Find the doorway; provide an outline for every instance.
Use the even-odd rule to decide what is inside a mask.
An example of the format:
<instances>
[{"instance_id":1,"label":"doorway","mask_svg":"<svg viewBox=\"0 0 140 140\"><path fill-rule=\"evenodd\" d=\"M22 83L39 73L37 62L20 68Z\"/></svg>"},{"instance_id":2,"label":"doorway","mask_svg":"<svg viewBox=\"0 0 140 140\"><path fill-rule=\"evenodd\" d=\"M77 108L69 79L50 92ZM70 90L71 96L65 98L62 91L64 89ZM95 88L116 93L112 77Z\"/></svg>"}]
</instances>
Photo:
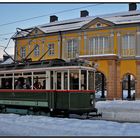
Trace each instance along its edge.
<instances>
[{"instance_id":1,"label":"doorway","mask_svg":"<svg viewBox=\"0 0 140 140\"><path fill-rule=\"evenodd\" d=\"M98 99L105 99L107 96L106 79L106 78L104 74L98 71L98 72L95 73L95 83L96 97Z\"/></svg>"}]
</instances>

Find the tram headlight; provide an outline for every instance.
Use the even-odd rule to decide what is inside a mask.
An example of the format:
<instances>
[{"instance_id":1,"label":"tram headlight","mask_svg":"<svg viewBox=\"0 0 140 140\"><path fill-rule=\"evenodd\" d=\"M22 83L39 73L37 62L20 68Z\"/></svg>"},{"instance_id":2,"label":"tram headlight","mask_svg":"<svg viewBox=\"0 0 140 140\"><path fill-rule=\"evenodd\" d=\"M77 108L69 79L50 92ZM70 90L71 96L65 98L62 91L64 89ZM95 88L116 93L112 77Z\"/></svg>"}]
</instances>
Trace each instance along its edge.
<instances>
[{"instance_id":1,"label":"tram headlight","mask_svg":"<svg viewBox=\"0 0 140 140\"><path fill-rule=\"evenodd\" d=\"M94 103L94 102L91 98L90 103L92 106Z\"/></svg>"}]
</instances>

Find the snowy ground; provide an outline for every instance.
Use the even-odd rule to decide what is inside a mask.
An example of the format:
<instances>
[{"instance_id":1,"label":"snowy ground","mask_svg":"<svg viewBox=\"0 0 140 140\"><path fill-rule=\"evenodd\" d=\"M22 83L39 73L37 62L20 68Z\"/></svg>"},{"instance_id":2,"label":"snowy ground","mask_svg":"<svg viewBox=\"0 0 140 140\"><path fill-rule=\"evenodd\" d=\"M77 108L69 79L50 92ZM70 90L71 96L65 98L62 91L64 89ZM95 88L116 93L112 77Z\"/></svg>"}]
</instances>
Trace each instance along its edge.
<instances>
[{"instance_id":1,"label":"snowy ground","mask_svg":"<svg viewBox=\"0 0 140 140\"><path fill-rule=\"evenodd\" d=\"M100 101L96 102L96 107L103 116L100 121L96 119L98 118L94 118L90 120L83 120L71 118L59 118L43 116L36 116L28 115L22 116L14 114L0 114L0 137L3 136L46 136L44 137L51 136L75 136L73 137L80 136L115 136L113 137L119 136L123 137L124 136L140 136L140 100L131 101L123 100L116 100L112 101ZM108 120L114 120L116 121L106 121Z\"/></svg>"},{"instance_id":2,"label":"snowy ground","mask_svg":"<svg viewBox=\"0 0 140 140\"><path fill-rule=\"evenodd\" d=\"M108 121L98 120L80 120L76 119L60 118L54 118L43 116L23 116L12 114L0 114L0 136L140 136L140 123L121 123Z\"/></svg>"}]
</instances>

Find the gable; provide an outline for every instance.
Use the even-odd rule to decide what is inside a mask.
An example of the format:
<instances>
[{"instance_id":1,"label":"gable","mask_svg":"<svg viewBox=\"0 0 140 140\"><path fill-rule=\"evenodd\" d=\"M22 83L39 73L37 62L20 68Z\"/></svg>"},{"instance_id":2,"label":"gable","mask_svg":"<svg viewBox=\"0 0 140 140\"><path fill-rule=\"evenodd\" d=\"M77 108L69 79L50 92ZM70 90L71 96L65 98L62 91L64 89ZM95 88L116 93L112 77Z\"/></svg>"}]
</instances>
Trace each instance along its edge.
<instances>
[{"instance_id":1,"label":"gable","mask_svg":"<svg viewBox=\"0 0 140 140\"><path fill-rule=\"evenodd\" d=\"M111 26L116 25L114 23L104 19L98 17L94 19L82 27L82 29L86 29L89 28L89 29L93 28L97 29L95 28L101 28L109 26Z\"/></svg>"},{"instance_id":2,"label":"gable","mask_svg":"<svg viewBox=\"0 0 140 140\"><path fill-rule=\"evenodd\" d=\"M44 32L38 28L36 27L27 35L30 36L36 36L44 34Z\"/></svg>"}]
</instances>

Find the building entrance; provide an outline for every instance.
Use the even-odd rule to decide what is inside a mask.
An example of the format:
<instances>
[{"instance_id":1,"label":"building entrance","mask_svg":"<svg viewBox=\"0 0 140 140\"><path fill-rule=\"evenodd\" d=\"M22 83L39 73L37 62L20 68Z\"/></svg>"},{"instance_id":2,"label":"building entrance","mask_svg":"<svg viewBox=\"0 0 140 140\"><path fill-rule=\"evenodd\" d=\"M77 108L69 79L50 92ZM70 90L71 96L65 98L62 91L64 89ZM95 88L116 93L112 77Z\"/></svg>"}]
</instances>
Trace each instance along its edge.
<instances>
[{"instance_id":1,"label":"building entrance","mask_svg":"<svg viewBox=\"0 0 140 140\"><path fill-rule=\"evenodd\" d=\"M106 80L106 78L104 74L98 71L97 71L95 75L95 79L96 81L95 80L96 86L95 84L96 94L96 98L98 98L105 99L107 96Z\"/></svg>"}]
</instances>

